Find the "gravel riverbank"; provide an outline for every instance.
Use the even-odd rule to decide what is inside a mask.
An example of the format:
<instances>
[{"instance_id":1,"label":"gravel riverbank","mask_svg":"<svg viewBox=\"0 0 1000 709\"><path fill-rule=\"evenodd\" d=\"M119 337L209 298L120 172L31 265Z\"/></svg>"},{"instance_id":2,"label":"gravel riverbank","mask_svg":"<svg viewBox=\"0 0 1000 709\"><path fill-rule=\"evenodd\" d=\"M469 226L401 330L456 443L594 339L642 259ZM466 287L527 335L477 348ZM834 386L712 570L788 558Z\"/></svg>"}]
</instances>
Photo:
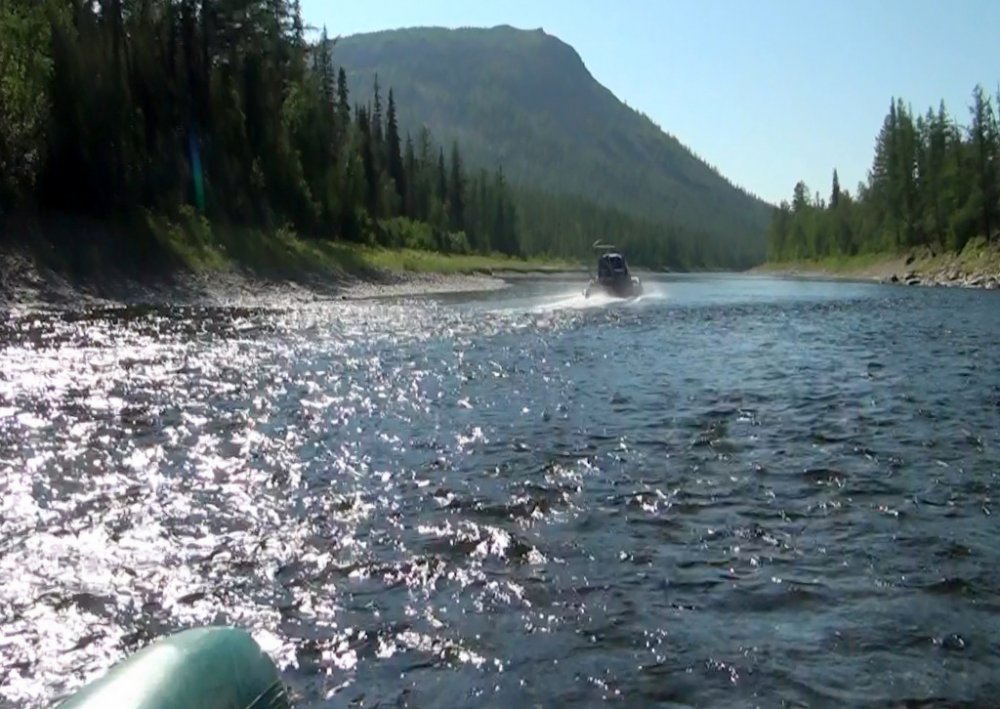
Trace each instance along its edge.
<instances>
[{"instance_id":1,"label":"gravel riverbank","mask_svg":"<svg viewBox=\"0 0 1000 709\"><path fill-rule=\"evenodd\" d=\"M39 265L34 259L15 251L0 252L0 307L11 309L58 307L63 308L132 305L173 306L285 307L296 304L329 300L352 300L372 298L418 296L436 293L497 290L508 286L504 278L487 274L453 274L389 272L361 276L346 273L322 277L313 276L301 279L269 279L236 269L203 273L182 272L142 279L121 273L111 273L76 280L65 274Z\"/></svg>"},{"instance_id":2,"label":"gravel riverbank","mask_svg":"<svg viewBox=\"0 0 1000 709\"><path fill-rule=\"evenodd\" d=\"M752 273L800 278L818 278L836 280L863 280L911 286L922 286L1000 289L1000 247L975 244L960 253L948 252L939 253L925 249L902 255L890 255L883 258L855 257L837 261L825 260L806 262L767 264L751 269Z\"/></svg>"}]
</instances>

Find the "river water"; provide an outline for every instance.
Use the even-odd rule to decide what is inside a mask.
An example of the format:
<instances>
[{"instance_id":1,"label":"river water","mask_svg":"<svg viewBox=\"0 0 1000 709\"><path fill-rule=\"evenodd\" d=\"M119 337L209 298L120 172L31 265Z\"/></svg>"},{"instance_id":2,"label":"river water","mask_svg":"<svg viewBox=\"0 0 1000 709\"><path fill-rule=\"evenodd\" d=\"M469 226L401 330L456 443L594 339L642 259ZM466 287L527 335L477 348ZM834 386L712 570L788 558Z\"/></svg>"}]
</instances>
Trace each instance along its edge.
<instances>
[{"instance_id":1,"label":"river water","mask_svg":"<svg viewBox=\"0 0 1000 709\"><path fill-rule=\"evenodd\" d=\"M64 310L7 313L0 328L0 704L44 707L152 639L195 624L232 623L248 628L278 662L299 706L578 706L604 703L665 706L997 705L1000 698L1000 293L720 276L657 279L639 301L583 300L576 284L524 283L498 293L246 309L223 308Z\"/></svg>"}]
</instances>

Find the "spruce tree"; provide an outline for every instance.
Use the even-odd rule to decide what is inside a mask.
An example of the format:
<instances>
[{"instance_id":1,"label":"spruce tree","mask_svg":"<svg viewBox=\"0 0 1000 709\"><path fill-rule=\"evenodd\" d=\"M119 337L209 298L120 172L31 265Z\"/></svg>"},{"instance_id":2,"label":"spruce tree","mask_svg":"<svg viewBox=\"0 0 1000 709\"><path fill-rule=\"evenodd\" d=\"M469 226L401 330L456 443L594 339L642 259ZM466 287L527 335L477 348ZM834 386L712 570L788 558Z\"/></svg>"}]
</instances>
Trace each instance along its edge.
<instances>
[{"instance_id":1,"label":"spruce tree","mask_svg":"<svg viewBox=\"0 0 1000 709\"><path fill-rule=\"evenodd\" d=\"M461 159L457 142L453 142L451 152L450 176L448 184L448 196L450 223L451 229L456 232L464 230L464 206L465 202L464 191L465 187Z\"/></svg>"},{"instance_id":2,"label":"spruce tree","mask_svg":"<svg viewBox=\"0 0 1000 709\"><path fill-rule=\"evenodd\" d=\"M439 148L436 185L437 189L437 197L442 204L447 203L448 197L448 181L443 148Z\"/></svg>"},{"instance_id":3,"label":"spruce tree","mask_svg":"<svg viewBox=\"0 0 1000 709\"><path fill-rule=\"evenodd\" d=\"M338 71L337 86L337 107L340 125L345 126L349 125L351 111L349 101L349 94L346 73L342 66Z\"/></svg>"},{"instance_id":4,"label":"spruce tree","mask_svg":"<svg viewBox=\"0 0 1000 709\"><path fill-rule=\"evenodd\" d=\"M978 213L982 235L986 238L992 240L994 236L994 229L1000 219L997 210L1000 156L997 151L998 137L997 119L990 100L979 84L973 90L973 102L970 107L971 121L969 128L970 151L974 168L974 190L970 198L973 202L972 208Z\"/></svg>"},{"instance_id":5,"label":"spruce tree","mask_svg":"<svg viewBox=\"0 0 1000 709\"><path fill-rule=\"evenodd\" d=\"M374 151L375 151L380 169L382 164L381 157L384 143L383 116L380 85L377 72L374 79L373 110L371 117L371 133Z\"/></svg>"},{"instance_id":6,"label":"spruce tree","mask_svg":"<svg viewBox=\"0 0 1000 709\"><path fill-rule=\"evenodd\" d=\"M386 149L388 153L388 173L394 184L395 192L404 203L407 192L406 178L401 151L401 143L398 128L395 103L392 89L390 88L388 96L386 137Z\"/></svg>"},{"instance_id":7,"label":"spruce tree","mask_svg":"<svg viewBox=\"0 0 1000 709\"><path fill-rule=\"evenodd\" d=\"M416 190L415 185L418 180L416 155L412 137L407 132L403 162L404 184L405 191L403 203L405 216L414 219L418 218L416 205L417 201Z\"/></svg>"},{"instance_id":8,"label":"spruce tree","mask_svg":"<svg viewBox=\"0 0 1000 709\"><path fill-rule=\"evenodd\" d=\"M324 25L316 54L316 69L319 75L323 102L325 109L323 114L334 116L336 90L329 39L326 26Z\"/></svg>"}]
</instances>

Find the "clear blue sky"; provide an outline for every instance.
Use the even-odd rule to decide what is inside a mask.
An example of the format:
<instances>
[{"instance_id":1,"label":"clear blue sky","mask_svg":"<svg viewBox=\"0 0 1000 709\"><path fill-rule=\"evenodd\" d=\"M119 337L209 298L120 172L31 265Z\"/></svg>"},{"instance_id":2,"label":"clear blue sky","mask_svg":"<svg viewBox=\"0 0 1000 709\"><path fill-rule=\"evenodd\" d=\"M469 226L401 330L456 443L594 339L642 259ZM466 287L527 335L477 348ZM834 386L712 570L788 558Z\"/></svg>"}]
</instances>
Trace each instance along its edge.
<instances>
[{"instance_id":1,"label":"clear blue sky","mask_svg":"<svg viewBox=\"0 0 1000 709\"><path fill-rule=\"evenodd\" d=\"M354 1L301 0L306 22L316 27L327 26L331 36L411 26L488 26L507 24L526 29L541 28L575 47L594 77L631 106L642 111L736 183L773 202L790 197L795 181L804 178L811 189L828 194L833 167L838 168L841 185L853 191L870 166L875 137L893 96L901 97L920 113L944 99L951 113L966 123L970 91L979 82L995 97L1000 77L1000 0L829 0L825 3L806 0L397 0Z\"/></svg>"}]
</instances>

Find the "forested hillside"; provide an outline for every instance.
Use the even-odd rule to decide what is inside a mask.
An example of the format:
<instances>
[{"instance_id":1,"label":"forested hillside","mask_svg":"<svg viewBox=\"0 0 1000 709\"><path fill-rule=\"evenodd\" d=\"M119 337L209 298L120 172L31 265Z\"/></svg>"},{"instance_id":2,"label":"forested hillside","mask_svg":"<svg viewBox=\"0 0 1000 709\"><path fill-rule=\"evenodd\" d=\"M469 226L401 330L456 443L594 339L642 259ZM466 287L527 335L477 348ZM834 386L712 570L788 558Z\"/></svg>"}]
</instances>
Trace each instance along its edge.
<instances>
[{"instance_id":1,"label":"forested hillside","mask_svg":"<svg viewBox=\"0 0 1000 709\"><path fill-rule=\"evenodd\" d=\"M166 215L197 209L215 222L272 229L290 226L303 235L462 252L471 250L519 253L518 221L501 170L469 173L458 145L438 146L426 132L412 140L400 135L395 94L391 87L360 106L351 101L345 74L334 70L329 41L308 43L297 1L279 0L0 0L0 215L67 214L115 221L143 209ZM133 232L128 241L149 238Z\"/></svg>"},{"instance_id":2,"label":"forested hillside","mask_svg":"<svg viewBox=\"0 0 1000 709\"><path fill-rule=\"evenodd\" d=\"M737 188L645 116L628 107L595 80L573 48L545 32L498 27L487 29L408 29L345 37L337 42L333 61L345 67L353 94L369 101L376 76L382 84L396 87L402 129L416 132L425 125L447 143L457 139L469 164L491 170L501 162L510 182L527 198L518 200L527 248L565 254L582 252L596 237L628 242L645 263L697 266L743 266L763 260L770 206Z\"/></svg>"},{"instance_id":3,"label":"forested hillside","mask_svg":"<svg viewBox=\"0 0 1000 709\"><path fill-rule=\"evenodd\" d=\"M937 110L929 109L923 114L916 114L901 100L893 100L876 140L874 160L867 179L853 195L841 187L835 169L828 198L813 192L801 181L795 186L791 203L783 202L775 211L769 234L768 250L771 261L782 261L871 252L894 252L917 246L959 251L978 236L995 242L1000 231L1000 133L996 109L989 95L978 85L972 95L967 124L963 126L941 103Z\"/></svg>"},{"instance_id":4,"label":"forested hillside","mask_svg":"<svg viewBox=\"0 0 1000 709\"><path fill-rule=\"evenodd\" d=\"M594 238L614 241L627 249L636 264L677 268L746 266L762 259L766 211L761 202L735 188L645 118L627 108L591 78L572 49L547 35L510 30L457 32L459 56L449 42L430 52L426 69L440 74L436 85L418 72L345 70L363 42L358 38L337 42L308 33L297 0L0 0L0 222L58 217L70 225L53 236L66 251L87 251L91 242L149 265L162 264L156 230L134 227L148 222L238 227L318 239L442 251L562 256L589 261ZM0 228L0 240L42 239L43 230ZM123 225L115 230L81 228L86 223ZM390 65L412 55L407 52L386 54ZM429 87L448 89L428 102ZM423 41L423 31L400 35ZM432 131L441 114L451 117Z\"/></svg>"}]
</instances>

